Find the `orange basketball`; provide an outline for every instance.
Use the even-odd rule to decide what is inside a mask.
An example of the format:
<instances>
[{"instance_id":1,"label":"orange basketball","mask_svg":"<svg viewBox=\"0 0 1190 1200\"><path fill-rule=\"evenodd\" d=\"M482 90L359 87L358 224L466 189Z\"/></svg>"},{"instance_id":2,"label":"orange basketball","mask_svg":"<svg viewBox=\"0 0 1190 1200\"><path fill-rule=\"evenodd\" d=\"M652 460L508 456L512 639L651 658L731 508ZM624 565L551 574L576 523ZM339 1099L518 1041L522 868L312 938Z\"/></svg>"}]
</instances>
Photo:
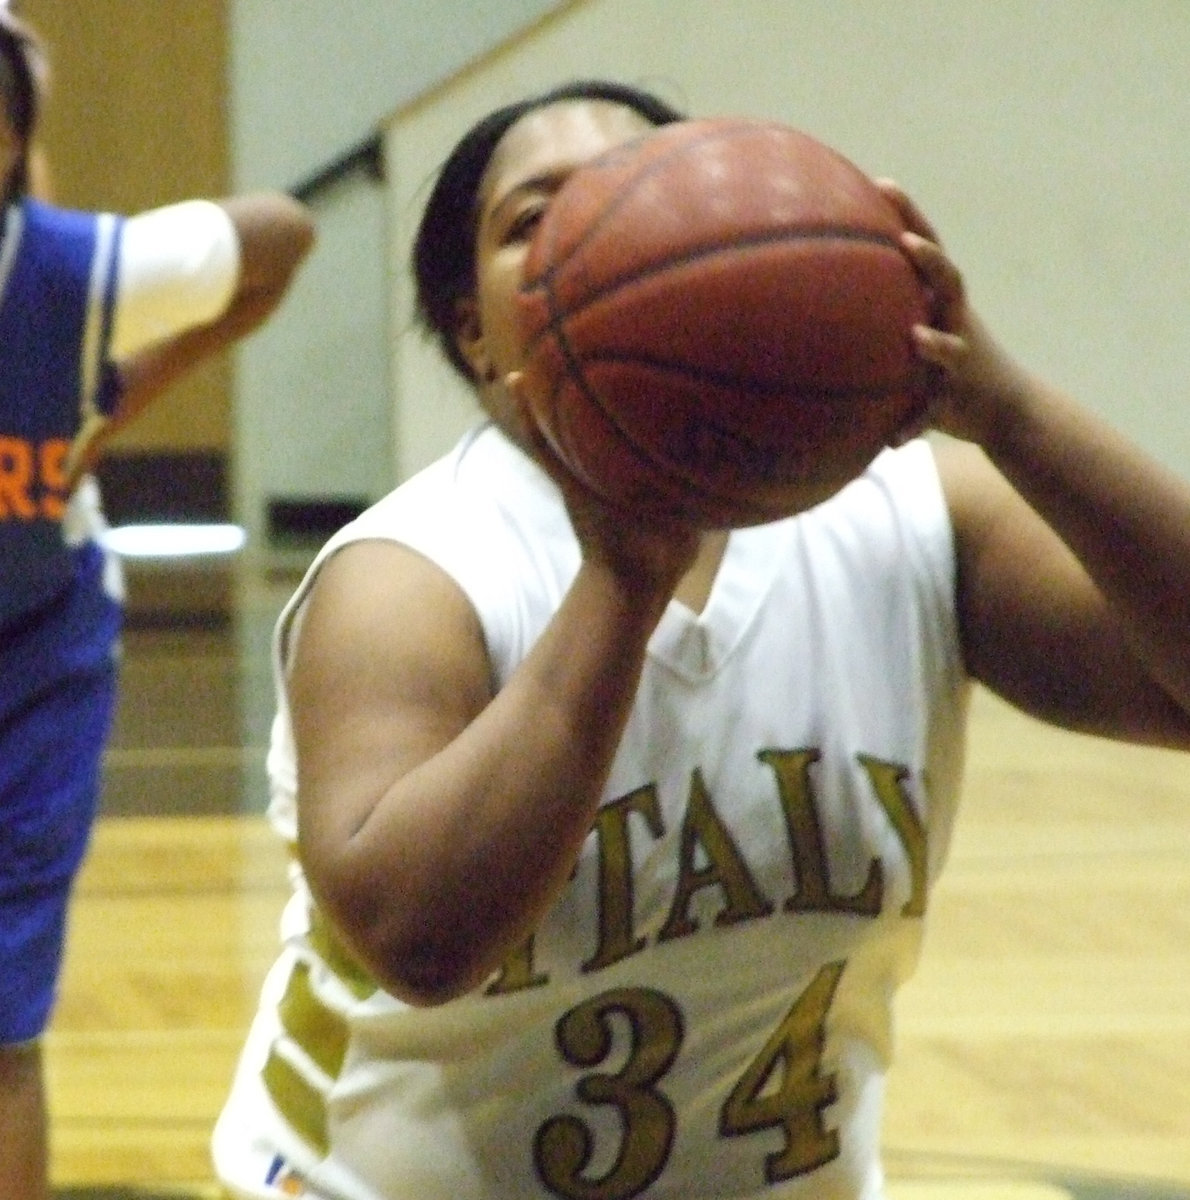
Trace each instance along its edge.
<instances>
[{"instance_id":1,"label":"orange basketball","mask_svg":"<svg viewBox=\"0 0 1190 1200\"><path fill-rule=\"evenodd\" d=\"M863 172L835 151L797 130L771 122L721 119L678 122L621 146L578 169L553 198L534 237L518 302L526 345L525 383L533 418L562 462L593 490L616 504L710 529L757 524L798 512L827 497L860 473L916 409L919 371L911 343L911 326L927 318L927 302L915 270L898 245L903 226L895 209Z\"/></svg>"}]
</instances>

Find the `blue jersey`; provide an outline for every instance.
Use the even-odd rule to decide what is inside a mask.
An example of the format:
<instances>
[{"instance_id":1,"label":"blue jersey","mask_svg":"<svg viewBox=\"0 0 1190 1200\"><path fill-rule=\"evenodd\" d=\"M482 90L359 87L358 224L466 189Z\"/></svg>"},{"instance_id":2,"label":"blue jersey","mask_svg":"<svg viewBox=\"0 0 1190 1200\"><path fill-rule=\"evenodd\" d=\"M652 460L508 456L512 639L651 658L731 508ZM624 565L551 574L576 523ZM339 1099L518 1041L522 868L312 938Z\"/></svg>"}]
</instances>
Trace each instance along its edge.
<instances>
[{"instance_id":1,"label":"blue jersey","mask_svg":"<svg viewBox=\"0 0 1190 1200\"><path fill-rule=\"evenodd\" d=\"M121 219L113 215L68 211L27 200L7 210L0 258L0 627L32 613L63 593L74 582L97 582L103 558L85 537L66 537L62 521L67 509L65 461L85 414L110 412L116 400L117 380L109 356Z\"/></svg>"},{"instance_id":2,"label":"blue jersey","mask_svg":"<svg viewBox=\"0 0 1190 1200\"><path fill-rule=\"evenodd\" d=\"M101 522L95 481L87 478L71 497L67 495L66 455L86 415L109 412L116 401L116 376L109 359L121 218L68 211L26 201L5 211L0 253L0 975L9 983L0 1002L0 1045L36 1038L49 1018L60 961L69 888L82 858L98 798L102 751L114 706L119 608L108 584L108 554L95 538Z\"/></svg>"}]
</instances>

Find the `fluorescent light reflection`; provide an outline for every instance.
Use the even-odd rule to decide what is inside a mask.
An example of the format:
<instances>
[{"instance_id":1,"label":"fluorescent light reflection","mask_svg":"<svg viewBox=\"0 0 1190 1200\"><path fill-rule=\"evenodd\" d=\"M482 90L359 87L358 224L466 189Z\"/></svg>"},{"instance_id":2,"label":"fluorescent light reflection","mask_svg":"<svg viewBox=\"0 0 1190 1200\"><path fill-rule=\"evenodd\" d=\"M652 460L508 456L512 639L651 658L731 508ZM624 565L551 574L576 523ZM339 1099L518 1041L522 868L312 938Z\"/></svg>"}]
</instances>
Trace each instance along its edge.
<instances>
[{"instance_id":1,"label":"fluorescent light reflection","mask_svg":"<svg viewBox=\"0 0 1190 1200\"><path fill-rule=\"evenodd\" d=\"M247 539L244 528L234 524L158 523L119 526L109 529L105 536L106 545L120 556L133 559L168 559L233 554L242 549Z\"/></svg>"}]
</instances>

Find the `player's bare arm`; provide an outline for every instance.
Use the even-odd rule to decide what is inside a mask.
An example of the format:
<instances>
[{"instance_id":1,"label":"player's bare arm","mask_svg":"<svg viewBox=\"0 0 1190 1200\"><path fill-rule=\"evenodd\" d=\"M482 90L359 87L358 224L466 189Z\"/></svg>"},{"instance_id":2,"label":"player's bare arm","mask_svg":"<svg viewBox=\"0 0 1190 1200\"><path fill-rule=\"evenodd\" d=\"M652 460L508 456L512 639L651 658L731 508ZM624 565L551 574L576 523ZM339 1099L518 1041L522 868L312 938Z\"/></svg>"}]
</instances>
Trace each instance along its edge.
<instances>
[{"instance_id":1,"label":"player's bare arm","mask_svg":"<svg viewBox=\"0 0 1190 1200\"><path fill-rule=\"evenodd\" d=\"M611 556L588 555L554 620L510 681L494 696L482 631L462 593L444 573L413 552L393 543L363 542L339 552L324 568L311 596L293 657L290 693L299 764L301 853L311 886L358 956L392 993L416 1004L441 1002L478 985L534 929L566 883L591 824L636 688L649 637L677 578L640 578L610 564Z\"/></svg>"},{"instance_id":2,"label":"player's bare arm","mask_svg":"<svg viewBox=\"0 0 1190 1200\"><path fill-rule=\"evenodd\" d=\"M199 363L227 349L256 330L278 307L316 239L313 219L304 206L281 193L261 192L227 198L219 202L234 233L237 259L234 285L219 310L198 321L189 317L161 328L160 285L122 291L113 348L120 380L118 404L111 414L90 413L74 442L66 469L71 488L98 461L107 442ZM132 217L129 225L188 208L194 205L180 204ZM174 271L173 292L183 291L188 272L180 261ZM200 254L201 237L194 233L191 253ZM150 273L156 278L170 274L158 268ZM187 241L181 230L176 237L185 248Z\"/></svg>"},{"instance_id":3,"label":"player's bare arm","mask_svg":"<svg viewBox=\"0 0 1190 1200\"><path fill-rule=\"evenodd\" d=\"M1190 747L1190 650L1185 599L1190 593L1190 487L1094 415L1023 369L997 344L967 304L961 277L939 247L928 224L904 201L910 229L906 244L937 298L937 328L917 330L919 351L945 373L934 409L935 425L967 442L940 450L939 461L955 528L964 650L972 675L1036 715L1075 729L1170 746Z\"/></svg>"},{"instance_id":4,"label":"player's bare arm","mask_svg":"<svg viewBox=\"0 0 1190 1200\"><path fill-rule=\"evenodd\" d=\"M316 236L313 221L306 208L282 193L262 192L227 198L219 202L234 226L239 249L239 266L235 289L224 311L214 320L147 347L120 362L122 388L120 403L107 431L108 435L133 420L147 405L198 362L222 350L251 333L275 311L288 290L297 271L312 247Z\"/></svg>"}]
</instances>

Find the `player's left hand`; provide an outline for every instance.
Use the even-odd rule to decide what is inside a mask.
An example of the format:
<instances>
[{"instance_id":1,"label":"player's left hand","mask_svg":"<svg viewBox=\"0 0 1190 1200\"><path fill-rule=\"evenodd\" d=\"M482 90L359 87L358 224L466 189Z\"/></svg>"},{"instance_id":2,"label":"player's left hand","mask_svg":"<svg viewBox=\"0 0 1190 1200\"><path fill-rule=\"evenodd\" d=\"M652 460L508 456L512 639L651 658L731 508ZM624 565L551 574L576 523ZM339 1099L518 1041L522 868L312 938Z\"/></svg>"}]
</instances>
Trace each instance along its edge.
<instances>
[{"instance_id":1,"label":"player's left hand","mask_svg":"<svg viewBox=\"0 0 1190 1200\"><path fill-rule=\"evenodd\" d=\"M923 410L914 420L916 429L905 431L912 434L933 426L954 436L984 444L994 436L999 422L1027 389L1027 374L991 335L968 301L963 275L944 250L932 224L897 184L882 179L877 186L897 209L905 226L901 246L920 276L930 302L930 323L917 325L913 331L914 344L923 363Z\"/></svg>"}]
</instances>

